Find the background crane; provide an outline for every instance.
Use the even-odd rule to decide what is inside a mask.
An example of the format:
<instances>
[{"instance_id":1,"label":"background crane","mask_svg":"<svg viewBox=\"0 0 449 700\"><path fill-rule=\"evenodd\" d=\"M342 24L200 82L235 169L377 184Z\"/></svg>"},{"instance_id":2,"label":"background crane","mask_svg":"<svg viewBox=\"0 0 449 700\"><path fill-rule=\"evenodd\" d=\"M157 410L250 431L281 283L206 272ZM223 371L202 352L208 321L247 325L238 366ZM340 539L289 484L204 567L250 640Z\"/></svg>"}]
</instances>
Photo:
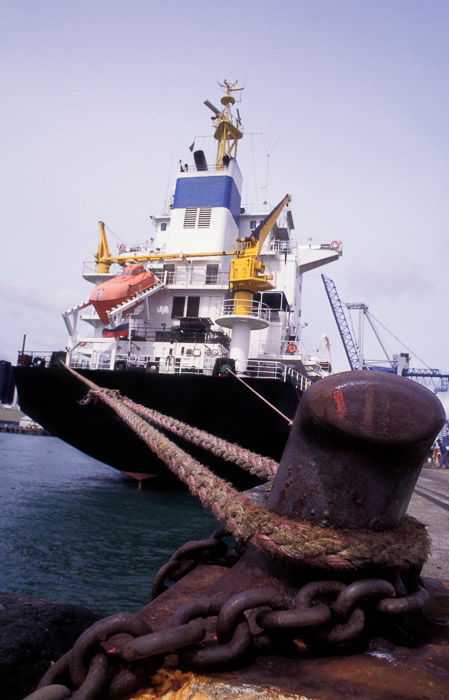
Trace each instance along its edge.
<instances>
[{"instance_id":1,"label":"background crane","mask_svg":"<svg viewBox=\"0 0 449 700\"><path fill-rule=\"evenodd\" d=\"M322 279L344 348L351 370L362 369L374 369L393 372L428 385L430 383L433 387L435 393L449 390L449 375L428 366L421 360L426 366L425 368L409 368L410 353L403 353L390 357L376 326L375 321L391 334L397 341L401 342L370 313L366 304L360 303L345 303L340 300L334 281L322 274ZM364 323L365 319L369 323L386 357L386 365L382 366L367 361L364 357ZM345 309L359 310L359 324L358 341L354 336L351 320Z\"/></svg>"}]
</instances>

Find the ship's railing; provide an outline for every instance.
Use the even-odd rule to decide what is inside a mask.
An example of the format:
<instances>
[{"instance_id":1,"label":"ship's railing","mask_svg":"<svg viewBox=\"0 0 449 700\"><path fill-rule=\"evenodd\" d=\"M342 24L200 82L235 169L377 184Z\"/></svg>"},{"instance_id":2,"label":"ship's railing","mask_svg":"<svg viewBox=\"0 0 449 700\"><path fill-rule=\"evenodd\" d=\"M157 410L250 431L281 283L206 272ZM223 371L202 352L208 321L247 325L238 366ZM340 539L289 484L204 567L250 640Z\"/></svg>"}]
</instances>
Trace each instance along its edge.
<instances>
[{"instance_id":1,"label":"ship's railing","mask_svg":"<svg viewBox=\"0 0 449 700\"><path fill-rule=\"evenodd\" d=\"M268 322L279 321L279 310L273 309L260 301L248 300L241 300L227 299L222 302L222 304L218 305L218 316L249 316L267 321Z\"/></svg>"},{"instance_id":2,"label":"ship's railing","mask_svg":"<svg viewBox=\"0 0 449 700\"><path fill-rule=\"evenodd\" d=\"M110 369L110 360L106 360L98 361L95 364L86 357L84 356L74 354L70 357L69 366L74 369Z\"/></svg>"},{"instance_id":3,"label":"ship's railing","mask_svg":"<svg viewBox=\"0 0 449 700\"><path fill-rule=\"evenodd\" d=\"M305 391L311 385L311 381L306 377L293 368L288 366L281 362L274 360L263 360L249 359L247 365L246 369L242 376L261 378L269 378L291 383L300 390Z\"/></svg>"},{"instance_id":4,"label":"ship's railing","mask_svg":"<svg viewBox=\"0 0 449 700\"><path fill-rule=\"evenodd\" d=\"M166 356L117 354L115 362L115 369L120 370L124 370L130 368L135 368L144 370L150 373L172 374L191 373L212 375L215 362L217 356L203 357L188 356L178 357L171 355Z\"/></svg>"},{"instance_id":5,"label":"ship's railing","mask_svg":"<svg viewBox=\"0 0 449 700\"><path fill-rule=\"evenodd\" d=\"M217 326L205 329L185 328L180 325L176 325L169 327L164 324L158 327L148 326L137 318L130 321L129 340L132 342L156 342L179 343L203 343L211 345L221 345L228 350L230 346L230 336Z\"/></svg>"},{"instance_id":6,"label":"ship's railing","mask_svg":"<svg viewBox=\"0 0 449 700\"><path fill-rule=\"evenodd\" d=\"M136 369L150 373L171 374L180 374L184 373L212 375L218 355L194 356L195 355L178 357L171 355L166 356L144 355L122 353L116 355L114 369L118 371L124 371L128 369ZM309 379L294 369L277 360L262 360L250 359L244 372L239 373L242 377L266 379L273 379L283 382L292 384L303 392L311 383ZM95 362L90 368L109 370L110 366L110 356L105 353L95 358ZM86 361L75 356L71 359L71 368L86 367Z\"/></svg>"},{"instance_id":7,"label":"ship's railing","mask_svg":"<svg viewBox=\"0 0 449 700\"><path fill-rule=\"evenodd\" d=\"M201 288L205 286L212 287L212 286L227 287L229 283L229 273L226 271L220 271L218 264L206 264L202 265L196 264L184 265L167 263L164 270L160 270L154 269L154 273L163 281L166 286L193 287Z\"/></svg>"},{"instance_id":8,"label":"ship's railing","mask_svg":"<svg viewBox=\"0 0 449 700\"><path fill-rule=\"evenodd\" d=\"M292 252L292 245L291 241L279 240L272 239L264 246L263 253L268 252L273 252L277 254L281 254L285 253L287 254Z\"/></svg>"},{"instance_id":9,"label":"ship's railing","mask_svg":"<svg viewBox=\"0 0 449 700\"><path fill-rule=\"evenodd\" d=\"M201 170L198 170L195 163L191 163L181 164L180 167L180 172L195 174L201 172L205 174L210 173L222 173L227 171L227 167L225 166L218 168L215 162L211 163L207 163L205 168Z\"/></svg>"},{"instance_id":10,"label":"ship's railing","mask_svg":"<svg viewBox=\"0 0 449 700\"><path fill-rule=\"evenodd\" d=\"M150 266L155 275L167 286L192 287L203 288L204 286L213 287L227 288L229 283L229 272L220 270L220 263L178 263L155 264ZM88 261L83 263L82 275L90 277L97 276L100 281L105 281L123 272L123 268L117 264L112 264L109 272L100 274L96 270L96 263L93 261ZM148 251L142 251L143 255ZM131 250L129 254L133 254Z\"/></svg>"},{"instance_id":11,"label":"ship's railing","mask_svg":"<svg viewBox=\"0 0 449 700\"><path fill-rule=\"evenodd\" d=\"M123 271L121 266L117 263L112 263L109 272L105 273L97 273L97 263L94 261L84 261L82 264L82 275L85 276L90 276L90 277L98 275L100 279L104 281L109 279L119 274Z\"/></svg>"},{"instance_id":12,"label":"ship's railing","mask_svg":"<svg viewBox=\"0 0 449 700\"><path fill-rule=\"evenodd\" d=\"M315 243L311 238L307 239L301 236L298 240L298 245L302 248L309 248L313 250L330 250L341 251L343 247L342 240L335 240L331 242L321 243Z\"/></svg>"},{"instance_id":13,"label":"ship's railing","mask_svg":"<svg viewBox=\"0 0 449 700\"><path fill-rule=\"evenodd\" d=\"M17 366L36 367L36 368L43 367L59 367L61 362L65 362L66 358L66 351L61 350L61 351L38 350L34 351L18 352Z\"/></svg>"}]
</instances>

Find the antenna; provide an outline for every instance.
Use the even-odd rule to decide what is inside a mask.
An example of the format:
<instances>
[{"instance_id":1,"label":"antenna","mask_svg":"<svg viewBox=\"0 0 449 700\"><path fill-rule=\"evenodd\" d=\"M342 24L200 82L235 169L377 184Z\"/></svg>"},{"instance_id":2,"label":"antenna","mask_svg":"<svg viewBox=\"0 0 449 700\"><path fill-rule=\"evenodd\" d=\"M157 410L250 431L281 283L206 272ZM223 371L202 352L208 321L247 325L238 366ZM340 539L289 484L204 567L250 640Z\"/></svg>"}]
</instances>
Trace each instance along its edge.
<instances>
[{"instance_id":1,"label":"antenna","mask_svg":"<svg viewBox=\"0 0 449 700\"><path fill-rule=\"evenodd\" d=\"M206 100L202 103L205 105L214 113L216 117L218 117L222 115L222 112L213 105L209 100Z\"/></svg>"}]
</instances>

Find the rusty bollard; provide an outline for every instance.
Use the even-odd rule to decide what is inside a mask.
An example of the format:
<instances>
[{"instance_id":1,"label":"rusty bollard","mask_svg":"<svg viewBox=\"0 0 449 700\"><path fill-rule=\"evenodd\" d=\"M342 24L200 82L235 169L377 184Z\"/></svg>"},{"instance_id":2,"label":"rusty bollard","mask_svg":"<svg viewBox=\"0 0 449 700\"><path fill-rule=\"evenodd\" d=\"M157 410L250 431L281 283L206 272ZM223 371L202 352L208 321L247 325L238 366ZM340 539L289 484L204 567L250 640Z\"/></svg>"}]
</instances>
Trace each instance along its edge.
<instances>
[{"instance_id":1,"label":"rusty bollard","mask_svg":"<svg viewBox=\"0 0 449 700\"><path fill-rule=\"evenodd\" d=\"M404 516L423 463L435 437L444 424L445 414L441 403L431 391L413 381L386 372L354 371L333 375L312 386L303 397L267 505L270 510L326 526L331 524L337 527L359 527L380 530L397 526Z\"/></svg>"},{"instance_id":2,"label":"rusty bollard","mask_svg":"<svg viewBox=\"0 0 449 700\"><path fill-rule=\"evenodd\" d=\"M329 376L309 388L301 400L279 468L266 502L266 507L277 514L321 526L354 529L387 530L400 524L406 511L423 463L435 437L444 423L445 414L441 403L431 391L413 381L386 372L352 371ZM237 566L226 575L216 589L216 594L241 591L256 586L272 586L292 592L300 583L330 574L302 569L298 566L249 547ZM380 573L372 569L370 575Z\"/></svg>"}]
</instances>

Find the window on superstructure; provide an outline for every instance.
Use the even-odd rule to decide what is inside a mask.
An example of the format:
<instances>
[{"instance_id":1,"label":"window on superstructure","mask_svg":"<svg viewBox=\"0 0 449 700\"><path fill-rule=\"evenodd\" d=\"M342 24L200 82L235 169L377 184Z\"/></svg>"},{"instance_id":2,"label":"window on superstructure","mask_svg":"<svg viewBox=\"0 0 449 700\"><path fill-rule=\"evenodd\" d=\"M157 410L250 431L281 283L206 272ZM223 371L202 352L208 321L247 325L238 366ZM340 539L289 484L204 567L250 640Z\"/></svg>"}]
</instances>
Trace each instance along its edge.
<instances>
[{"instance_id":1,"label":"window on superstructure","mask_svg":"<svg viewBox=\"0 0 449 700\"><path fill-rule=\"evenodd\" d=\"M184 228L194 228L196 225L197 212L197 208L186 208L184 218Z\"/></svg>"},{"instance_id":2,"label":"window on superstructure","mask_svg":"<svg viewBox=\"0 0 449 700\"><path fill-rule=\"evenodd\" d=\"M200 297L187 297L187 302L186 317L198 317L199 313Z\"/></svg>"},{"instance_id":3,"label":"window on superstructure","mask_svg":"<svg viewBox=\"0 0 449 700\"><path fill-rule=\"evenodd\" d=\"M162 231L166 231L167 227L167 223L164 222L160 224L160 230Z\"/></svg>"},{"instance_id":4,"label":"window on superstructure","mask_svg":"<svg viewBox=\"0 0 449 700\"><path fill-rule=\"evenodd\" d=\"M217 264L207 264L206 267L206 281L205 279L206 284L217 284L218 278L218 273L219 265Z\"/></svg>"},{"instance_id":5,"label":"window on superstructure","mask_svg":"<svg viewBox=\"0 0 449 700\"><path fill-rule=\"evenodd\" d=\"M179 296L175 296L174 295L171 318L193 317L197 318L199 316L200 298L199 296L191 297Z\"/></svg>"},{"instance_id":6,"label":"window on superstructure","mask_svg":"<svg viewBox=\"0 0 449 700\"><path fill-rule=\"evenodd\" d=\"M171 316L173 318L180 318L184 316L185 300L185 296L174 296L173 299L172 313Z\"/></svg>"},{"instance_id":7,"label":"window on superstructure","mask_svg":"<svg viewBox=\"0 0 449 700\"><path fill-rule=\"evenodd\" d=\"M175 264L164 264L163 269L165 274L164 275L165 283L167 284L171 284L174 282L175 274Z\"/></svg>"},{"instance_id":8,"label":"window on superstructure","mask_svg":"<svg viewBox=\"0 0 449 700\"><path fill-rule=\"evenodd\" d=\"M198 228L209 228L211 221L211 207L201 207L199 210L198 224Z\"/></svg>"},{"instance_id":9,"label":"window on superstructure","mask_svg":"<svg viewBox=\"0 0 449 700\"><path fill-rule=\"evenodd\" d=\"M251 220L250 223L250 229L253 230L257 227L257 221L255 220Z\"/></svg>"}]
</instances>

